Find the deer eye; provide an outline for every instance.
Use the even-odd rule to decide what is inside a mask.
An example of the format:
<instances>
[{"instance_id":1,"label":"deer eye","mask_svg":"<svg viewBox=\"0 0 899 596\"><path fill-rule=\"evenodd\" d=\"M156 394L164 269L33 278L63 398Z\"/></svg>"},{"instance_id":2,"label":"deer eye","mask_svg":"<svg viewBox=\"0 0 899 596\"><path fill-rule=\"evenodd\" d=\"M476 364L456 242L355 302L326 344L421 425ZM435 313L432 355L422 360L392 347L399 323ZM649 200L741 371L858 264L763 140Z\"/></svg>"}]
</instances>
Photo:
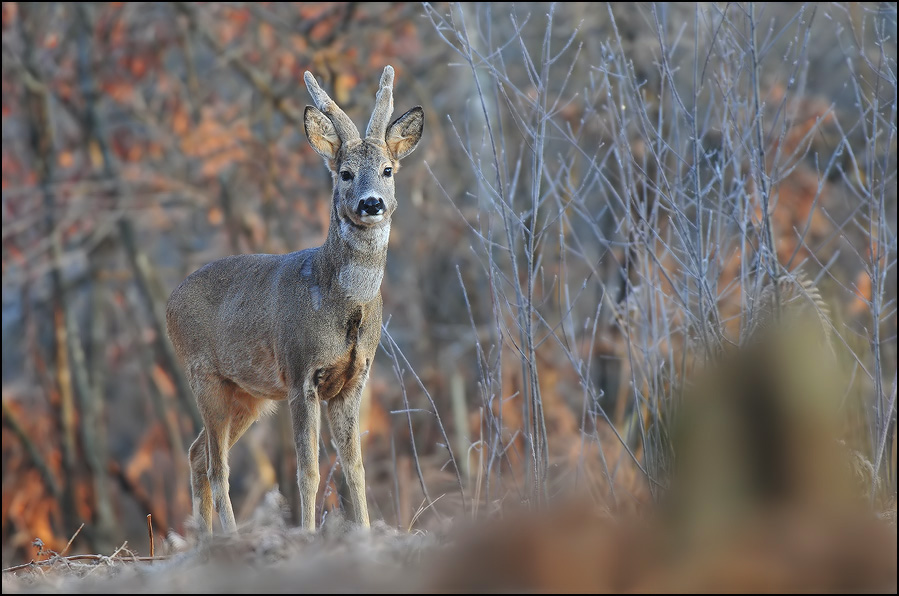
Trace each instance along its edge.
<instances>
[{"instance_id":1,"label":"deer eye","mask_svg":"<svg viewBox=\"0 0 899 596\"><path fill-rule=\"evenodd\" d=\"M342 180L345 181L350 181L354 179L354 175L350 172L345 170L340 173L340 175Z\"/></svg>"},{"instance_id":2,"label":"deer eye","mask_svg":"<svg viewBox=\"0 0 899 596\"><path fill-rule=\"evenodd\" d=\"M385 177L391 177L392 175L392 167L386 167L383 171L384 178Z\"/></svg>"}]
</instances>

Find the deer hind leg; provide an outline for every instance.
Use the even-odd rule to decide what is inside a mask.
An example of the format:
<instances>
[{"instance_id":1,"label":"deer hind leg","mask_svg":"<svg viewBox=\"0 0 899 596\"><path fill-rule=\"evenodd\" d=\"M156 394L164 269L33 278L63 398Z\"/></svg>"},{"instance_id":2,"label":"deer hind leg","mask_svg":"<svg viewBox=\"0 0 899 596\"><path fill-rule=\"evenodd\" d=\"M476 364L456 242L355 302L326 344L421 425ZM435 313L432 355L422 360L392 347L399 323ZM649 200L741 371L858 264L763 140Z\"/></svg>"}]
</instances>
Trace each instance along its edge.
<instances>
[{"instance_id":1,"label":"deer hind leg","mask_svg":"<svg viewBox=\"0 0 899 596\"><path fill-rule=\"evenodd\" d=\"M228 455L230 448L258 416L257 400L239 388L231 382L209 375L191 384L198 397L198 405L205 427L191 449L192 479L195 505L206 527L210 532L212 527L211 512L212 507L218 512L223 529L227 532L236 532L236 523L229 495L229 476Z\"/></svg>"},{"instance_id":2,"label":"deer hind leg","mask_svg":"<svg viewBox=\"0 0 899 596\"><path fill-rule=\"evenodd\" d=\"M315 502L320 482L319 461L319 438L321 410L317 392L313 389L304 387L291 390L288 400L290 409L296 448L298 467L298 481L301 506L301 527L311 531L315 531Z\"/></svg>"},{"instance_id":3,"label":"deer hind leg","mask_svg":"<svg viewBox=\"0 0 899 596\"><path fill-rule=\"evenodd\" d=\"M336 444L346 480L352 507L352 519L367 528L370 524L367 506L365 476L362 457L359 418L362 394L366 378L364 376L355 386L344 390L341 394L328 402L328 416L332 437Z\"/></svg>"},{"instance_id":4,"label":"deer hind leg","mask_svg":"<svg viewBox=\"0 0 899 596\"><path fill-rule=\"evenodd\" d=\"M206 453L206 432L204 428L189 449L189 458L191 473L191 485L193 505L193 512L195 519L202 523L202 528L208 533L212 533L212 516L213 504L210 486L207 474L208 467Z\"/></svg>"}]
</instances>

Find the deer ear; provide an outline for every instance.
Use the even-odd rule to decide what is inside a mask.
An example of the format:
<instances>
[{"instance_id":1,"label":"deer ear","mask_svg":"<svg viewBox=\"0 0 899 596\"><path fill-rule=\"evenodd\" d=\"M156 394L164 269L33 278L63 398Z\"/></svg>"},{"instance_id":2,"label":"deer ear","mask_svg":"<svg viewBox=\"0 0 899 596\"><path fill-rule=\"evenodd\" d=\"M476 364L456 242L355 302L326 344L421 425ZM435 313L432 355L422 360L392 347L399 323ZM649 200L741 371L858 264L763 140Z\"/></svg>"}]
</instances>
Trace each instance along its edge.
<instances>
[{"instance_id":1,"label":"deer ear","mask_svg":"<svg viewBox=\"0 0 899 596\"><path fill-rule=\"evenodd\" d=\"M306 136L313 149L329 163L336 158L341 142L334 125L328 117L315 107L307 106L304 113L304 123Z\"/></svg>"},{"instance_id":2,"label":"deer ear","mask_svg":"<svg viewBox=\"0 0 899 596\"><path fill-rule=\"evenodd\" d=\"M396 119L388 128L386 134L386 144L392 156L398 161L408 155L415 149L421 138L423 132L424 122L423 110L421 106L417 106Z\"/></svg>"}]
</instances>

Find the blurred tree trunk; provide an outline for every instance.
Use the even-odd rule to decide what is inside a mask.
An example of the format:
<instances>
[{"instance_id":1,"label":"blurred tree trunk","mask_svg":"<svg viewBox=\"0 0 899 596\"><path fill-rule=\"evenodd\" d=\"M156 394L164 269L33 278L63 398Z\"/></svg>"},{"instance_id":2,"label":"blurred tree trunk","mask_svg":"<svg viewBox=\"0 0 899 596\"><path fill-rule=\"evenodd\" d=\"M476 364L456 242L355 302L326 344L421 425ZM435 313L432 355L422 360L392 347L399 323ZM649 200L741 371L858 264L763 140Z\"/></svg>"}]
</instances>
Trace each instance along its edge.
<instances>
[{"instance_id":1,"label":"blurred tree trunk","mask_svg":"<svg viewBox=\"0 0 899 596\"><path fill-rule=\"evenodd\" d=\"M101 278L100 262L103 255L92 255L91 263L92 267L90 305L91 312L90 331L90 350L86 365L91 383L89 397L85 410L84 427L93 429L93 439L85 443L89 465L92 469L96 502L98 547L100 552L107 552L112 548L115 534L116 522L109 492L107 422L105 416L105 393L106 341L105 293Z\"/></svg>"},{"instance_id":2,"label":"blurred tree trunk","mask_svg":"<svg viewBox=\"0 0 899 596\"><path fill-rule=\"evenodd\" d=\"M162 501L168 505L167 519L182 521L191 510L190 491L188 484L190 473L188 462L187 449L184 444L176 410L168 404L163 389L152 372L156 364L151 347L140 341L137 350L141 361L141 375L146 380L147 390L152 406L164 429L169 448L174 470L174 477L171 481L172 494ZM141 337L141 331L135 323L136 316L126 316L126 320L134 324L133 337ZM139 308L136 304L128 304L135 311Z\"/></svg>"},{"instance_id":3,"label":"blurred tree trunk","mask_svg":"<svg viewBox=\"0 0 899 596\"><path fill-rule=\"evenodd\" d=\"M154 334L155 352L161 357L165 371L174 380L177 394L183 408L190 417L196 430L202 423L186 378L177 362L172 345L167 339L163 314L160 306L165 300L158 277L147 256L138 246L133 224L129 217L123 215L118 222L118 235L124 249L142 300L149 315ZM85 102L82 123L87 138L85 146L99 148L99 165L105 178L114 182L115 202L122 202L128 192L120 177L116 163L101 129L100 119L97 112L98 90L91 67L93 54L93 32L87 6L83 4L78 7L79 38L78 75ZM188 510L189 494L187 486L186 452L177 415L173 415L160 390L155 385L150 391L153 407L165 427L175 471L173 512L178 518ZM157 359L141 345L139 349L144 374L151 377ZM105 447L99 440L92 446L99 464L101 451L105 454ZM96 387L97 404L102 397L102 387ZM141 337L140 329L135 329L135 337Z\"/></svg>"},{"instance_id":4,"label":"blurred tree trunk","mask_svg":"<svg viewBox=\"0 0 899 596\"><path fill-rule=\"evenodd\" d=\"M192 432L197 432L202 423L193 395L186 378L179 365L173 348L167 337L163 306L166 298L161 289L162 285L148 256L139 247L132 220L126 215L122 215L118 221L118 231L139 292L149 316L154 335L155 350L162 361L167 373L174 379L180 404L192 420L193 426ZM121 202L129 193L119 174L118 167L101 127L97 112L97 87L90 67L93 39L87 8L83 5L78 10L84 34L91 45L84 49L85 58L80 62L79 72L86 102L84 122L89 145L95 143L101 157L103 175L115 183L116 201Z\"/></svg>"},{"instance_id":5,"label":"blurred tree trunk","mask_svg":"<svg viewBox=\"0 0 899 596\"><path fill-rule=\"evenodd\" d=\"M52 185L54 172L55 146L54 131L50 113L50 93L42 78L37 64L35 35L38 28L38 20L33 12L41 8L25 4L19 6L21 17L18 22L23 43L23 76L31 152L38 183L43 198L44 226L50 242L52 309L55 332L50 354L55 354L56 376L60 402L59 423L61 438L63 477L62 489L63 532L73 531L77 524L78 518L74 487L78 476L74 393L69 358L69 346L72 336L68 331L74 327L69 323L61 272L61 240L55 217L56 201Z\"/></svg>"}]
</instances>

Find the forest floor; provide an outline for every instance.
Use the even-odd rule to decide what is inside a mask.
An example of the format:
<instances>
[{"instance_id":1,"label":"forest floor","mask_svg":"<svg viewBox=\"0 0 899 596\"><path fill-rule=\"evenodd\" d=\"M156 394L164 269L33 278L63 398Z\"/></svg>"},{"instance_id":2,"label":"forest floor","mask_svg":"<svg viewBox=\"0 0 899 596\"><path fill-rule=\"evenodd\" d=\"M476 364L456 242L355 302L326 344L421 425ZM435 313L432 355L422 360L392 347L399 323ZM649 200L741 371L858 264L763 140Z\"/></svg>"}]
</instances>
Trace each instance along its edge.
<instances>
[{"instance_id":1,"label":"forest floor","mask_svg":"<svg viewBox=\"0 0 899 596\"><path fill-rule=\"evenodd\" d=\"M182 536L168 536L154 559L136 557L126 544L111 556L47 554L47 559L3 571L2 593L258 593L384 592L395 593L450 592L557 592L808 591L847 592L896 592L896 507L878 516L860 512L788 509L743 519L726 519L714 529L658 516L617 516L578 500L540 515L513 513L478 525L448 521L442 530L408 533L375 521L370 531L362 529L331 513L317 534L288 526L281 496L273 491L239 533L191 545Z\"/></svg>"}]
</instances>

